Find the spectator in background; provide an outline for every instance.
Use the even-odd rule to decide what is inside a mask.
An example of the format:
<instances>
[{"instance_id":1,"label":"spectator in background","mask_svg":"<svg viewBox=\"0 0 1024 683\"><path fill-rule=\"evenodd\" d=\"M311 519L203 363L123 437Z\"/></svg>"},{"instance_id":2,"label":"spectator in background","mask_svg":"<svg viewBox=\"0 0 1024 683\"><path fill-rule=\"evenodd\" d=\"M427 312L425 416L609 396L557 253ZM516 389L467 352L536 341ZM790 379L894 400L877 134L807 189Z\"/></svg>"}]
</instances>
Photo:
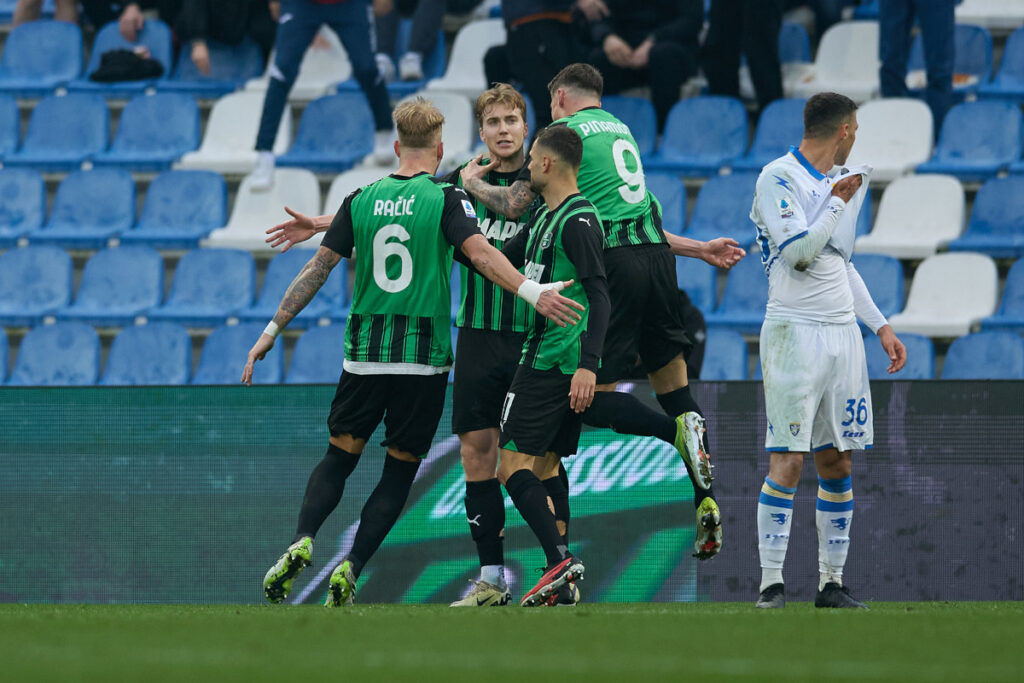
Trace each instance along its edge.
<instances>
[{"instance_id":1,"label":"spectator in background","mask_svg":"<svg viewBox=\"0 0 1024 683\"><path fill-rule=\"evenodd\" d=\"M482 0L372 0L377 18L377 39L378 43L376 59L379 71L387 81L394 81L396 74L396 68L392 56L395 52L400 18L412 18L412 24L407 49L398 62L397 77L403 81L415 81L424 79L423 62L435 49L445 13L465 14L471 11Z\"/></svg>"},{"instance_id":2,"label":"spectator in background","mask_svg":"<svg viewBox=\"0 0 1024 683\"><path fill-rule=\"evenodd\" d=\"M605 93L615 93L635 86L650 85L651 99L656 112L658 131L662 130L672 106L679 100L681 87L689 78L697 73L699 53L699 36L703 23L703 0L651 0L641 3L631 0L604 0L600 3L604 9L600 18L590 22L591 36L597 47L589 54L589 62L599 70L604 78Z\"/></svg>"},{"instance_id":3,"label":"spectator in background","mask_svg":"<svg viewBox=\"0 0 1024 683\"><path fill-rule=\"evenodd\" d=\"M708 33L705 43L705 74L707 75L709 94L739 97L739 69L741 53L745 55L760 109L783 95L781 72L778 51L778 39L782 18L782 0L711 0Z\"/></svg>"},{"instance_id":4,"label":"spectator in background","mask_svg":"<svg viewBox=\"0 0 1024 683\"><path fill-rule=\"evenodd\" d=\"M263 52L264 60L268 57L274 43L275 25L267 0L184 0L174 29L184 49L189 49L193 63L201 74L210 75L210 58L207 41L211 40L230 45L238 45L248 37L258 44Z\"/></svg>"},{"instance_id":5,"label":"spectator in background","mask_svg":"<svg viewBox=\"0 0 1024 683\"><path fill-rule=\"evenodd\" d=\"M880 82L882 97L909 97L906 81L907 65L911 44L911 31L916 17L921 29L927 77L925 98L932 112L935 135L939 133L945 116L953 102L953 97L955 0L880 0L879 8L880 50Z\"/></svg>"},{"instance_id":6,"label":"spectator in background","mask_svg":"<svg viewBox=\"0 0 1024 683\"><path fill-rule=\"evenodd\" d=\"M23 23L37 20L41 17L41 13L44 0L17 0L12 19L12 26L16 27ZM55 19L74 23L78 23L78 0L55 0Z\"/></svg>"},{"instance_id":7,"label":"spectator in background","mask_svg":"<svg viewBox=\"0 0 1024 683\"><path fill-rule=\"evenodd\" d=\"M834 24L841 21L844 3L840 0L786 0L785 10L788 11L800 7L805 6L813 11L815 33L814 40L815 44L820 41L823 34Z\"/></svg>"},{"instance_id":8,"label":"spectator in background","mask_svg":"<svg viewBox=\"0 0 1024 683\"><path fill-rule=\"evenodd\" d=\"M130 2L112 2L108 0L80 0L83 12L94 26L101 27L112 21L118 21L121 35L129 42L135 42L144 25L145 20L144 11L155 10L159 18L169 26L174 26L183 0L138 0Z\"/></svg>"}]
</instances>

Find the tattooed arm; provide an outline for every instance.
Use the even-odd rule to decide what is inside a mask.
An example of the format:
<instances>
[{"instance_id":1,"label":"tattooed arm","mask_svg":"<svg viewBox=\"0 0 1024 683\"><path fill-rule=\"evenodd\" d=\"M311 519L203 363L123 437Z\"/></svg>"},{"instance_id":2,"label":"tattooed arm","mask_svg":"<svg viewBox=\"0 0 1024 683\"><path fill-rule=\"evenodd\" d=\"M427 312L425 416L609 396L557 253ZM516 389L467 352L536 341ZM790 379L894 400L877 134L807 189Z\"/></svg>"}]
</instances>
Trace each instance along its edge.
<instances>
[{"instance_id":1,"label":"tattooed arm","mask_svg":"<svg viewBox=\"0 0 1024 683\"><path fill-rule=\"evenodd\" d=\"M488 184L485 179L487 172L497 165L497 158L488 165L480 166L479 157L465 166L460 175L463 187L467 192L493 211L508 218L519 218L531 204L536 195L530 188L526 180L518 179L510 186L504 187Z\"/></svg>"}]
</instances>

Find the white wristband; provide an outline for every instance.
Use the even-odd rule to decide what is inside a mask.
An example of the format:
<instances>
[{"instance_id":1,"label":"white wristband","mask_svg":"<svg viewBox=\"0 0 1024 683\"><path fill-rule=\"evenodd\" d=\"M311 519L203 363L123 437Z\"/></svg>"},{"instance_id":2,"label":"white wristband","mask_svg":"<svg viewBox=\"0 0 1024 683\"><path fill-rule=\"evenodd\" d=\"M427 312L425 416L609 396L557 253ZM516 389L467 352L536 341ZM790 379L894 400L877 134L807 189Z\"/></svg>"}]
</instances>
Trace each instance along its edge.
<instances>
[{"instance_id":1,"label":"white wristband","mask_svg":"<svg viewBox=\"0 0 1024 683\"><path fill-rule=\"evenodd\" d=\"M280 332L280 328L274 321L270 321L266 327L263 333L268 335L276 339Z\"/></svg>"},{"instance_id":2,"label":"white wristband","mask_svg":"<svg viewBox=\"0 0 1024 683\"><path fill-rule=\"evenodd\" d=\"M540 284L528 278L519 286L517 293L518 296L528 302L531 306L535 307L539 299L545 288Z\"/></svg>"}]
</instances>

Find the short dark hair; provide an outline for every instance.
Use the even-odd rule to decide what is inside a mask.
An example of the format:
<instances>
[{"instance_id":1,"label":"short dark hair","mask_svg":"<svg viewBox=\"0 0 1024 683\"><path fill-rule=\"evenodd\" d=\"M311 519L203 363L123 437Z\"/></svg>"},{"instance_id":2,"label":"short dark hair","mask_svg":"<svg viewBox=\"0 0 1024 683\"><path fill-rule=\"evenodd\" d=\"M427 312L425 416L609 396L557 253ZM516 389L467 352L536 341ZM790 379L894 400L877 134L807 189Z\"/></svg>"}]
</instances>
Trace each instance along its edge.
<instances>
[{"instance_id":1,"label":"short dark hair","mask_svg":"<svg viewBox=\"0 0 1024 683\"><path fill-rule=\"evenodd\" d=\"M842 124L847 122L858 107L856 103L847 96L832 92L824 92L813 95L807 102L804 109L804 137L808 139L822 139L831 137L839 129Z\"/></svg>"},{"instance_id":2,"label":"short dark hair","mask_svg":"<svg viewBox=\"0 0 1024 683\"><path fill-rule=\"evenodd\" d=\"M534 146L541 146L550 151L558 158L576 169L580 167L583 149L581 139L575 131L564 125L555 125L544 129L539 133L534 142Z\"/></svg>"},{"instance_id":3,"label":"short dark hair","mask_svg":"<svg viewBox=\"0 0 1024 683\"><path fill-rule=\"evenodd\" d=\"M548 84L549 94L553 95L560 88L574 89L590 93L600 98L603 92L603 78L600 72L594 67L588 64L580 63L573 63L562 69Z\"/></svg>"}]
</instances>

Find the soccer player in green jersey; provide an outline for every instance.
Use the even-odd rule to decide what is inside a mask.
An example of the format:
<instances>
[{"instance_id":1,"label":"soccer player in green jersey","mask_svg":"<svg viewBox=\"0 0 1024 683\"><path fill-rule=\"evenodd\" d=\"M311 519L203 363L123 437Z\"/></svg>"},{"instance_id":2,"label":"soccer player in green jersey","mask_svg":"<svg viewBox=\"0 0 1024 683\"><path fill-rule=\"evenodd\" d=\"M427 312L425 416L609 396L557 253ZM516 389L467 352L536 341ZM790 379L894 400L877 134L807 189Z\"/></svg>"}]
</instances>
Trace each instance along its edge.
<instances>
[{"instance_id":1,"label":"soccer player in green jersey","mask_svg":"<svg viewBox=\"0 0 1024 683\"><path fill-rule=\"evenodd\" d=\"M401 161L397 172L350 194L334 216L318 251L289 286L274 318L249 352L241 381L251 383L253 367L272 347L279 332L312 299L339 260L358 251L354 295L345 335L345 362L328 421L331 436L326 454L309 478L293 543L271 568L264 579L264 592L272 603L285 598L299 572L311 562L313 537L341 499L346 479L354 469L370 435L384 419L387 452L380 481L364 505L351 551L331 574L326 605L336 607L353 603L359 573L398 519L423 456L427 453L440 419L451 361L450 322L450 277L453 254L505 288L517 293L558 326L577 322L583 305L556 292L573 283L551 282L540 284L525 277L479 233L474 208L463 190L432 178L443 155L441 113L430 103L419 97L394 109L399 139L394 147ZM318 220L293 213L306 229L316 231Z\"/></svg>"},{"instance_id":2,"label":"soccer player in green jersey","mask_svg":"<svg viewBox=\"0 0 1024 683\"><path fill-rule=\"evenodd\" d=\"M692 346L681 321L672 254L701 258L715 266L729 268L746 254L733 239L721 238L706 243L663 233L660 205L646 187L640 155L628 127L600 107L603 81L599 72L587 64L573 64L560 71L549 84L553 126L570 127L583 139L583 155L578 180L581 193L594 204L602 220L604 255L612 312L598 376L599 392L583 419L588 425L611 428L624 433L650 433L679 447L694 485L698 530L694 554L702 560L714 556L721 549L721 515L713 495L711 469L703 416L687 384L685 355ZM534 199L528 168L510 188L488 186L482 179L490 165L468 164L460 175L468 192L493 209L511 217L521 214ZM650 416L640 412L642 404L630 395L612 391L618 381L630 375L639 360L648 375L659 402L671 423L651 424Z\"/></svg>"}]
</instances>

